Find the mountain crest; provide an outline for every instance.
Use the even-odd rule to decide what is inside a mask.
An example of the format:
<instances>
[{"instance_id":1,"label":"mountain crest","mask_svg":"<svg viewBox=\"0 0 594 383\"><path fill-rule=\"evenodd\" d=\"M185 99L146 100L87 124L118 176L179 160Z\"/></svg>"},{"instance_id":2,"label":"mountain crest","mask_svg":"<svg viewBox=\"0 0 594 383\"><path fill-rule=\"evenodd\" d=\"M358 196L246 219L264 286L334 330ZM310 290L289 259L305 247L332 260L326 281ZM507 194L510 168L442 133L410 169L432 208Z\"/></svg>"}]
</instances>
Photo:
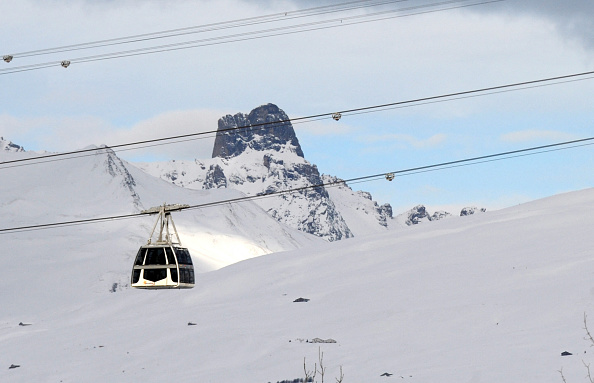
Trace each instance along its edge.
<instances>
[{"instance_id":1,"label":"mountain crest","mask_svg":"<svg viewBox=\"0 0 594 383\"><path fill-rule=\"evenodd\" d=\"M141 206L140 199L135 189L137 185L135 180L128 170L123 162L115 153L112 149L104 145L103 144L95 154L98 156L105 156L104 164L106 172L115 179L120 181L121 186L128 190L135 206Z\"/></svg>"}]
</instances>

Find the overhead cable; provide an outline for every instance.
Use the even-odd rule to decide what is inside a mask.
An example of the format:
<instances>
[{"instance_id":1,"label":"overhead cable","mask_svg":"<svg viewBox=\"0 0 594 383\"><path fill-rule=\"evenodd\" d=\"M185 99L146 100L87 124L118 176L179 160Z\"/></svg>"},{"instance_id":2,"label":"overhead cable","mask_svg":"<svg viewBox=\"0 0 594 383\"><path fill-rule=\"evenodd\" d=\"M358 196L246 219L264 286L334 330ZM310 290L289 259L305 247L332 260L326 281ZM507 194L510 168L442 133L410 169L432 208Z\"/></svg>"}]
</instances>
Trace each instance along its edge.
<instances>
[{"instance_id":1,"label":"overhead cable","mask_svg":"<svg viewBox=\"0 0 594 383\"><path fill-rule=\"evenodd\" d=\"M238 130L258 128L264 128L271 125L287 123L306 122L316 119L331 118L338 113L342 116L382 110L409 105L419 105L440 100L458 99L467 96L485 94L506 90L515 90L512 88L532 87L542 85L552 85L563 82L580 79L580 78L591 79L594 74L594 71L584 72L527 81L457 92L388 103L317 114L289 119L243 126L185 134L132 142L108 146L111 150L129 147L178 140L215 134L219 135ZM93 152L104 149L104 147L97 147L66 152L49 154L0 162L0 170L10 167L11 164L30 162L32 164L38 163L39 160L62 157Z\"/></svg>"},{"instance_id":2,"label":"overhead cable","mask_svg":"<svg viewBox=\"0 0 594 383\"><path fill-rule=\"evenodd\" d=\"M59 65L67 68L70 64L100 61L180 50L265 38L326 29L360 24L410 16L463 8L505 1L506 0L487 0L470 4L466 4L431 10L420 11L401 15L378 16L399 12L404 12L422 8L442 6L468 0L450 0L443 2L367 14L286 26L257 31L251 31L230 35L168 44L164 45L133 49L129 50L75 58L67 60L48 62L14 67L0 70L0 75L41 69ZM357 19L375 17L370 20L359 20ZM333 25L322 25L329 23Z\"/></svg>"},{"instance_id":3,"label":"overhead cable","mask_svg":"<svg viewBox=\"0 0 594 383\"><path fill-rule=\"evenodd\" d=\"M366 181L377 180L388 177L392 179L396 176L400 177L428 171L442 170L458 166L479 164L497 159L501 160L515 158L522 156L541 154L556 150L575 148L581 146L594 144L594 136L580 139L521 149L439 163L363 176L294 188L269 192L193 205L185 207L179 210L195 210L227 204L238 203L287 194L324 187L331 187L349 183L357 183ZM149 213L134 213L60 222L4 228L0 230L0 234L60 227L87 224L108 221L141 217Z\"/></svg>"},{"instance_id":4,"label":"overhead cable","mask_svg":"<svg viewBox=\"0 0 594 383\"><path fill-rule=\"evenodd\" d=\"M175 37L191 34L210 32L218 30L242 27L274 22L291 20L299 18L323 15L324 14L341 12L386 5L408 1L410 0L385 0L381 1L361 0L353 1L316 7L252 17L173 29L94 41L16 53L10 54L11 59L72 51L124 44L134 43L151 40Z\"/></svg>"}]
</instances>

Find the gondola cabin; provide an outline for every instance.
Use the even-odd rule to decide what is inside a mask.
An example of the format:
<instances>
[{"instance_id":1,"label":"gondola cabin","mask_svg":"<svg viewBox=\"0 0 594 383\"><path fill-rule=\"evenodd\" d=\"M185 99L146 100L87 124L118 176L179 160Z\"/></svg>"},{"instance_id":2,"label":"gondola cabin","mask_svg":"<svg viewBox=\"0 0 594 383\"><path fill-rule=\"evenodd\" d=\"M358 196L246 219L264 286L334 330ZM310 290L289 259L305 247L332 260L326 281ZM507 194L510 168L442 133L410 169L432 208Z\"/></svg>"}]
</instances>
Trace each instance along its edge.
<instances>
[{"instance_id":1,"label":"gondola cabin","mask_svg":"<svg viewBox=\"0 0 594 383\"><path fill-rule=\"evenodd\" d=\"M182 246L174 223L171 217L171 211L180 210L189 206L185 205L165 205L147 210L141 212L147 214L158 214L158 219L154 226L147 244L141 246L135 258L131 279L131 286L136 288L153 289L178 288L192 288L195 284L193 263L189 251ZM157 239L152 241L158 224L160 228ZM173 231L172 233L169 228L170 223Z\"/></svg>"}]
</instances>

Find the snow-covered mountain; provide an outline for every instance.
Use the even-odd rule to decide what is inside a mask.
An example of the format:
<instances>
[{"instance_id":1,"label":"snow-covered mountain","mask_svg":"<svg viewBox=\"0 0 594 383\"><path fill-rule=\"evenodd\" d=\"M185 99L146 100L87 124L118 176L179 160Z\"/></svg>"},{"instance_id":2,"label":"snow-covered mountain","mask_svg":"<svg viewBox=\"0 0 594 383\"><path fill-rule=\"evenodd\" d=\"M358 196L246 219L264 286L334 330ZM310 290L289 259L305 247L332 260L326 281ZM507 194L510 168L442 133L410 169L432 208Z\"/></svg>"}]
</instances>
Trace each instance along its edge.
<instances>
[{"instance_id":1,"label":"snow-covered mountain","mask_svg":"<svg viewBox=\"0 0 594 383\"><path fill-rule=\"evenodd\" d=\"M327 383L344 374L343 382L529 382L563 382L559 369L568 383L582 381L587 372L583 362L594 362L583 321L592 329L593 269L594 188L544 199L502 210L411 226L395 235L389 232L329 243L318 238L310 247L252 258L212 272L198 274L194 289L162 291L134 290L116 282L128 280L132 255L146 231L137 229L136 220L119 220L96 224L0 234L4 250L0 262L0 382L84 382L191 381L219 383L272 382L302 378L322 357ZM123 171L109 171L109 151L97 155L15 171L3 169L3 179L13 181L0 187L2 227L114 213L137 211ZM203 210L200 216L176 215L183 242L198 227L210 227L212 238L221 235L213 248L225 249L228 241L254 243L251 235L280 227L254 203ZM131 185L143 205L159 204L166 195L168 201L193 203L239 192L227 189L191 191L152 178L123 162L136 185ZM277 235L264 233L266 242Z\"/></svg>"},{"instance_id":2,"label":"snow-covered mountain","mask_svg":"<svg viewBox=\"0 0 594 383\"><path fill-rule=\"evenodd\" d=\"M0 206L4 225L21 226L134 213L147 208L165 203L182 203L193 205L242 197L242 193L236 190L218 190L200 191L181 188L151 176L122 160L111 149L105 148L84 157L1 169L3 182L0 192ZM250 201L239 204L214 206L203 209L179 212L173 215L183 242L190 250L199 271L207 271L257 255L299 248L315 243L319 239L292 229L273 219L258 206ZM110 237L102 246L109 249L108 258L128 264L139 246L146 242L155 217L146 217L122 222L119 235ZM35 153L18 150L0 152L0 162L35 157ZM47 245L57 252L56 245L66 239L47 238ZM251 224L254 220L262 223L263 227L255 227ZM76 230L87 231L86 226ZM118 283L127 283L125 279ZM89 232L96 230L90 227Z\"/></svg>"},{"instance_id":3,"label":"snow-covered mountain","mask_svg":"<svg viewBox=\"0 0 594 383\"><path fill-rule=\"evenodd\" d=\"M141 163L136 165L148 173L180 186L193 189L229 188L239 190L251 196L321 184L331 179L337 181L335 177L321 175L316 165L309 163L305 158L297 137L286 113L271 103L254 109L248 114L239 113L222 117L218 123L218 131L213 150L213 158L190 161L172 161L161 163ZM257 199L256 202L278 221L296 229L333 241L358 235L385 231L392 217L390 205L378 206L369 193L355 193L346 185L334 188L319 187L294 193Z\"/></svg>"}]
</instances>

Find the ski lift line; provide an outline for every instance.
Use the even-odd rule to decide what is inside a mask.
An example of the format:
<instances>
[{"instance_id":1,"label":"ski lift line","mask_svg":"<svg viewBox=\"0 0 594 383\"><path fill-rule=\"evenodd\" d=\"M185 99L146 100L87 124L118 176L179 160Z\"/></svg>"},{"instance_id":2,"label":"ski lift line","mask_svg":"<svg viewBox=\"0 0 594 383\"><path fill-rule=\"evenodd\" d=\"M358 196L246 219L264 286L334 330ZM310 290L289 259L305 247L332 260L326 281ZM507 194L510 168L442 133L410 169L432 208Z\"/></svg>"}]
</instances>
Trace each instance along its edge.
<instances>
[{"instance_id":1,"label":"ski lift line","mask_svg":"<svg viewBox=\"0 0 594 383\"><path fill-rule=\"evenodd\" d=\"M429 105L439 103L473 98L491 95L506 93L515 91L533 89L556 85L587 80L594 79L594 75L589 77L560 81L551 83L520 87L516 89L508 89L488 92L480 94L473 94L445 99L441 99L411 104L379 108L371 110L365 110L357 112L345 112L347 116L352 116L373 113L384 111L400 109L425 105Z\"/></svg>"},{"instance_id":2,"label":"ski lift line","mask_svg":"<svg viewBox=\"0 0 594 383\"><path fill-rule=\"evenodd\" d=\"M471 162L455 164L447 166L435 167L415 171L411 171L407 173L395 174L394 177L401 177L444 170L481 164L512 159L559 151L594 145L591 141L590 143L584 143L566 147L555 148L533 152L512 155ZM350 185L368 182L377 180L382 177L377 175L376 179L363 179L355 181L349 181Z\"/></svg>"},{"instance_id":3,"label":"ski lift line","mask_svg":"<svg viewBox=\"0 0 594 383\"><path fill-rule=\"evenodd\" d=\"M8 233L14 233L47 229L62 227L74 226L97 223L101 222L137 218L143 215L137 213L135 214L125 215L87 219L68 221L34 225L24 226L12 228L0 229L0 235Z\"/></svg>"},{"instance_id":4,"label":"ski lift line","mask_svg":"<svg viewBox=\"0 0 594 383\"><path fill-rule=\"evenodd\" d=\"M412 104L416 104L439 99L447 98L449 99L445 101L461 99L463 97L457 97L481 93L485 93L485 95L494 94L499 90L507 89L514 90L528 89L528 86L533 86L537 84L542 84L541 86L548 82L553 82L555 83L546 85L555 85L571 81L558 81L573 79L577 81L576 77L592 76L594 75L594 71L588 71L586 72L577 73L553 77L548 78L521 82L478 89L458 92L435 96L426 97L403 101L372 106L339 111L342 115L347 114L354 114L368 110L385 109L391 107L397 107L401 105ZM594 78L594 77L587 77L582 80ZM510 88L521 88L519 89L508 89Z\"/></svg>"},{"instance_id":5,"label":"ski lift line","mask_svg":"<svg viewBox=\"0 0 594 383\"><path fill-rule=\"evenodd\" d=\"M239 197L225 200L211 202L180 208L180 210L191 210L260 199L323 187L330 187L348 183L355 184L384 178L389 174L400 177L426 172L471 165L495 161L545 153L567 149L572 149L594 144L594 137L586 138L550 144L504 152L423 166L375 174L336 181L305 186L256 195ZM153 214L145 212L129 214L59 222L0 229L0 235L5 233L26 231L100 222L114 220L133 218Z\"/></svg>"},{"instance_id":6,"label":"ski lift line","mask_svg":"<svg viewBox=\"0 0 594 383\"><path fill-rule=\"evenodd\" d=\"M59 153L55 153L33 157L0 162L0 169L5 168L1 165L15 163L32 161L49 158L61 157L76 154L95 152L106 149L122 148L130 146L154 143L192 137L203 136L210 134L220 135L232 131L243 129L256 128L260 128L276 124L290 123L294 121L308 120L317 117L321 117L328 114L321 114L319 115L304 117L300 117L292 119L281 120L273 122L267 122L245 126L241 126L217 130L180 135L147 140L138 141L130 143L119 144L111 146L106 146Z\"/></svg>"},{"instance_id":7,"label":"ski lift line","mask_svg":"<svg viewBox=\"0 0 594 383\"><path fill-rule=\"evenodd\" d=\"M475 162L493 158L509 156L517 154L538 151L545 149L553 148L587 142L594 141L594 137L580 139L574 140L528 148L521 149L482 156L452 161L418 167L395 171L389 172L397 176L400 174L408 175L410 173L428 169L439 168L457 164ZM349 182L367 179L367 178L383 176L388 173L381 173L376 175L359 177L350 179Z\"/></svg>"},{"instance_id":8,"label":"ski lift line","mask_svg":"<svg viewBox=\"0 0 594 383\"><path fill-rule=\"evenodd\" d=\"M402 15L394 15L375 19L349 22L345 23L344 20L363 17L368 17L379 14L379 13L355 16L348 18L337 19L276 28L260 31L256 31L238 34L211 38L143 48L84 57L74 58L66 61L73 63L83 63L100 61L151 54L160 53L229 43L253 40L265 38L326 29L360 24L416 15L425 14L486 4L505 1L506 0L490 0L472 4L468 4L441 9L424 11ZM306 29L283 32L278 32L287 29L304 27L324 23L338 23L335 25L312 27ZM452 0L444 2L414 7L409 8L418 8L457 2L458 0ZM0 75L14 73L14 71L10 69L0 69ZM255 34L261 34L274 32L275 30L279 33L268 34L257 36L252 36ZM401 9L396 11L385 11L380 13L403 12ZM61 64L64 61L55 61L55 65ZM41 69L46 68L46 66L42 66L33 69ZM233 38L235 39L224 41L219 40ZM240 37L246 35L253 35L249 37ZM18 69L22 67L15 67L11 69ZM37 64L33 64L29 66L34 66Z\"/></svg>"},{"instance_id":9,"label":"ski lift line","mask_svg":"<svg viewBox=\"0 0 594 383\"><path fill-rule=\"evenodd\" d=\"M369 176L337 181L328 183L313 185L282 191L260 195L250 196L204 204L191 206L185 209L191 210L192 209L206 208L226 204L239 203L248 200L262 199L278 195L287 194L308 189L313 189L321 187L336 187L347 183L352 184L356 184L378 180L383 178L389 174L395 174L392 172ZM425 168L421 170L398 174L395 176L399 177L429 172L479 164L538 154L575 148L594 144L589 143L563 148L559 148L541 151L533 153L527 153L499 158L493 158L486 160L463 164L459 164L441 167L436 166L432 169ZM100 218L67 222L16 228L12 229L0 229L0 236L4 231L19 232L46 229L55 227L68 226L87 224L103 221L135 218L143 214L130 214L132 215Z\"/></svg>"},{"instance_id":10,"label":"ski lift line","mask_svg":"<svg viewBox=\"0 0 594 383\"><path fill-rule=\"evenodd\" d=\"M23 67L13 68L15 70L10 70L0 73L0 75L10 74L15 73L26 72L40 69L44 69L54 67L58 64L53 62L52 63L48 63L35 65L32 65L27 68Z\"/></svg>"},{"instance_id":11,"label":"ski lift line","mask_svg":"<svg viewBox=\"0 0 594 383\"><path fill-rule=\"evenodd\" d=\"M272 122L268 122L246 126L241 126L217 130L165 137L114 145L107 147L112 150L126 147L163 142L207 135L212 134L218 135L237 130L253 128L262 128L274 124L293 123L302 123L331 118L337 113L344 115L362 114L366 112L386 110L389 108L394 109L405 105L412 106L427 104L436 100L444 99L443 101L455 100L472 95L480 96L496 93L493 91L502 91L507 89L508 91L524 89L528 86L545 85L554 85L567 82L576 81L594 78L594 71L584 72L540 79L471 90L414 99L358 108L348 109L342 110L338 112L330 112ZM87 153L105 149L106 147L100 147L66 152L49 154L40 156L0 162L0 171L9 164L33 161L37 161L42 159L60 157L76 154ZM545 84L549 82L554 82L551 84ZM583 79L578 78L588 76Z\"/></svg>"},{"instance_id":12,"label":"ski lift line","mask_svg":"<svg viewBox=\"0 0 594 383\"><path fill-rule=\"evenodd\" d=\"M182 42L110 53L71 59L70 61L74 63L83 63L108 60L136 56L202 47L273 37L340 27L360 24L436 12L461 8L472 6L504 1L506 0L491 0L473 4L462 5L448 8L418 12L402 15L395 15L368 20L356 21L350 21L354 19L367 18L384 14L409 11L414 9L459 2L459 0L450 0L445 2L406 8L397 10L378 12L371 14L354 16L301 24L274 28L264 30L240 33L236 34ZM336 25L324 25L322 24L336 23ZM305 29L295 30L298 28L303 28ZM285 31L290 29L294 30Z\"/></svg>"},{"instance_id":13,"label":"ski lift line","mask_svg":"<svg viewBox=\"0 0 594 383\"><path fill-rule=\"evenodd\" d=\"M234 24L249 22L256 20L273 18L286 20L288 15L295 14L304 13L321 9L336 8L336 7L368 2L371 0L359 0L349 2L324 6L316 7L293 11L281 12L273 14L252 17L226 21L186 27L147 33L115 38L100 40L84 43L80 43L56 47L16 53L5 56L18 57L25 57L37 54L44 54L44 52L52 51L52 53L59 53L69 48L88 46L93 46L99 44L135 39L151 36L166 34L172 34L178 32L182 32L190 30L222 26L229 24L233 27L252 24L242 24L236 25ZM394 0L381 3L363 5L363 7L378 5L382 5L386 3L400 2L409 0ZM170 37L175 35L165 36Z\"/></svg>"},{"instance_id":14,"label":"ski lift line","mask_svg":"<svg viewBox=\"0 0 594 383\"><path fill-rule=\"evenodd\" d=\"M260 31L247 32L232 35L209 38L205 39L168 44L154 47L149 47L84 57L71 59L69 62L82 63L108 60L112 59L130 57L148 54L160 53L178 50L208 46L234 42L245 41L264 38L317 30L362 23L362 22L344 23L342 22L354 18L369 17L386 13L401 12L402 10L396 10L380 12L372 14L355 16L315 22L297 25L281 27ZM340 20L340 24L331 26L312 28L302 30L258 36L253 35L282 31L288 29L299 28L316 25L339 22ZM405 8L407 10L431 6L436 4L434 4ZM401 15L389 17L386 19L414 15L426 12L414 13L416 14ZM441 3L437 3L437 5L459 2L459 0L451 0ZM378 19L376 20L367 20L363 22L379 21L385 19ZM246 35L251 35L252 37L239 38ZM503 1L505 0L493 0L489 2ZM227 41L220 41L230 38L232 39ZM1 72L10 70L0 70ZM458 7L448 8L451 9Z\"/></svg>"},{"instance_id":15,"label":"ski lift line","mask_svg":"<svg viewBox=\"0 0 594 383\"><path fill-rule=\"evenodd\" d=\"M403 2L410 0L386 0L379 2L369 3L370 0L361 0L356 1L301 10L284 12L270 15L259 16L229 21L181 28L122 37L68 45L25 52L15 53L7 56L20 58L89 49L161 39L214 31L262 24L267 23L291 20L301 18L354 10ZM307 13L307 11L318 10L324 9L324 11ZM330 9L339 7L342 6L344 8ZM296 16L289 16L294 13Z\"/></svg>"},{"instance_id":16,"label":"ski lift line","mask_svg":"<svg viewBox=\"0 0 594 383\"><path fill-rule=\"evenodd\" d=\"M136 213L118 215L106 217L102 217L85 219L62 222L24 226L11 229L0 229L0 234L6 231L15 232L28 231L33 230L53 228L57 227L78 225L95 223L107 221L128 219L141 217L142 216L151 216L160 212L155 212L149 209ZM179 211L191 207L188 205L179 205L166 212L175 211Z\"/></svg>"},{"instance_id":17,"label":"ski lift line","mask_svg":"<svg viewBox=\"0 0 594 383\"><path fill-rule=\"evenodd\" d=\"M190 210L195 209L204 208L226 204L239 203L248 199L253 200L258 199L262 199L282 194L287 194L303 190L307 188L312 189L321 187L330 188L339 186L347 183L351 185L380 180L389 174L394 174L395 177L400 177L468 166L523 157L588 146L594 145L594 143L582 143L582 144L527 153L512 155L499 158L493 158L480 161L466 163L462 163L446 166L430 168L405 173L395 174L391 172L370 176L353 179L342 180L329 183L315 185L273 193L238 198L235 200L227 200L209 204L190 206L186 208ZM18 228L0 229L0 235L5 234L4 231L8 231L14 233L71 226L96 223L102 221L107 221L136 218L144 214L130 214L132 215L117 216L66 222L50 224L27 226ZM145 213L144 215L155 214L153 213Z\"/></svg>"},{"instance_id":18,"label":"ski lift line","mask_svg":"<svg viewBox=\"0 0 594 383\"><path fill-rule=\"evenodd\" d=\"M347 116L372 113L382 111L418 106L464 99L496 94L505 93L520 90L532 89L549 86L594 79L594 75L589 77L572 79L550 83L522 87L517 89L508 89L489 92L482 94L476 94L417 103L413 104L367 110L358 112L344 112ZM209 138L213 136L205 135L206 136L187 138L169 142L162 142L130 148L113 150L114 152L118 153L126 151L143 149L165 145L175 144ZM1 165L12 161L0 162L0 169L25 166L78 158L94 155L94 152L77 156L72 156L65 158L42 161L38 161L31 163L7 166L1 166ZM325 114L323 117L313 118L306 121L301 121L289 120L295 125L328 119ZM337 121L342 117L342 113L336 112L331 114L332 118ZM28 159L22 161L42 159L47 157L35 157ZM218 131L204 132L216 136ZM67 155L71 152L65 153L57 153L58 156ZM96 149L88 149L91 151L99 150L104 148L98 148ZM248 127L236 127L239 129ZM111 150L115 147L109 147Z\"/></svg>"},{"instance_id":19,"label":"ski lift line","mask_svg":"<svg viewBox=\"0 0 594 383\"><path fill-rule=\"evenodd\" d=\"M62 161L92 156L97 154L94 152L103 149L112 149L113 153L118 153L149 148L160 146L176 144L193 141L210 138L218 134L216 134L187 138L169 142L162 142L149 144L130 148L126 148L113 150L113 147L103 147L87 150L93 150L90 152L78 155L72 155L62 158L57 158L45 159L46 157L40 156L22 160L39 160L34 162L22 163L4 166L1 166L6 162L0 162L0 170L4 169L35 165L53 162ZM328 118L321 118L313 119L306 121L300 121L294 122L294 125L327 119ZM68 154L66 153L54 153L57 155ZM9 162L14 162L12 161L6 161ZM20 160L13 160L18 161Z\"/></svg>"},{"instance_id":20,"label":"ski lift line","mask_svg":"<svg viewBox=\"0 0 594 383\"><path fill-rule=\"evenodd\" d=\"M74 155L63 158L57 158L42 160L47 157L34 157L29 159L31 160L42 159L39 161L27 163L22 163L14 165L2 166L3 163L0 163L0 170L10 168L41 164L80 158L96 155L97 154L93 152L79 155ZM199 137L189 138L181 140L169 142L164 142L129 148L120 149L116 150L111 150L115 153L118 153L127 151L144 149L153 147L180 143L198 140L203 139L210 138L210 136L203 136ZM94 151L104 149L111 149L111 147L104 147L96 149L88 149ZM62 154L60 153L54 153L57 154Z\"/></svg>"}]
</instances>

